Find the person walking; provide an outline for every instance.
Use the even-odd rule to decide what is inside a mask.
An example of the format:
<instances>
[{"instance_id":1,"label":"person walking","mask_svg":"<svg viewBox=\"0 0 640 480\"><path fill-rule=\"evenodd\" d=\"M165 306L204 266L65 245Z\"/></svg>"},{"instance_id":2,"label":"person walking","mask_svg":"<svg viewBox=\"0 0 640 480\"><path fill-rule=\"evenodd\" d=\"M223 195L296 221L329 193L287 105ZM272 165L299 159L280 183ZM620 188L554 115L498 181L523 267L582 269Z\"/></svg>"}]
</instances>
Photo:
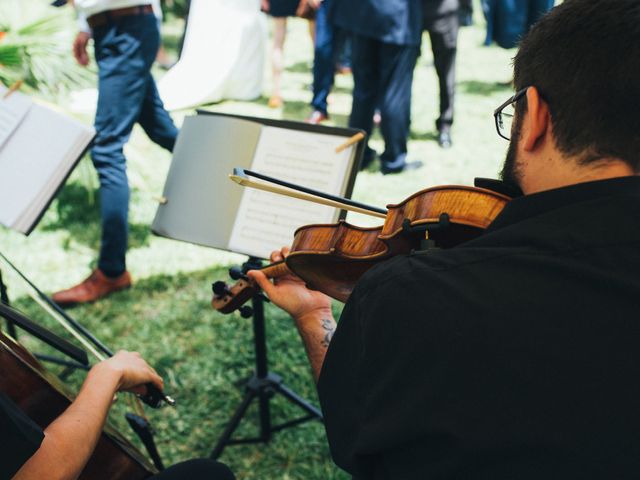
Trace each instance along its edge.
<instances>
[{"instance_id":1,"label":"person walking","mask_svg":"<svg viewBox=\"0 0 640 480\"><path fill-rule=\"evenodd\" d=\"M73 44L73 54L80 65L87 66L89 62L87 47L90 37L94 39L95 57L98 67L98 101L95 122L96 137L91 152L92 161L98 173L100 184L100 203L102 234L98 266L87 279L74 287L54 294L52 299L62 306L95 301L114 291L131 287L131 278L125 262L128 237L128 207L130 194L126 170L126 160L123 151L135 123L139 123L151 140L169 151L173 149L178 131L159 97L155 82L150 71L159 48L160 41L158 23L150 0L75 0L74 4L79 14L81 29Z\"/></svg>"},{"instance_id":2,"label":"person walking","mask_svg":"<svg viewBox=\"0 0 640 480\"><path fill-rule=\"evenodd\" d=\"M316 10L316 32L313 69L313 97L311 103L312 111L306 122L313 124L318 124L328 119L328 97L333 86L336 70L345 71L350 71L350 52L344 52L345 48L350 49L348 35L341 29L332 24L329 14L333 0L307 0L310 6Z\"/></svg>"}]
</instances>

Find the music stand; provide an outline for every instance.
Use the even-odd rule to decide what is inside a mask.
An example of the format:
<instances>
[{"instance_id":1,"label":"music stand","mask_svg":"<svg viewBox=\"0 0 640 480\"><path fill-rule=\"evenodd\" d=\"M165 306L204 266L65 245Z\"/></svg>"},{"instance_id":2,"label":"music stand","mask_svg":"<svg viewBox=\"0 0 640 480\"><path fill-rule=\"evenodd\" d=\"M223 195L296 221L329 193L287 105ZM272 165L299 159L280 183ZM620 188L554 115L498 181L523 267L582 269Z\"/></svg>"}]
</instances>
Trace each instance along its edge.
<instances>
[{"instance_id":1,"label":"music stand","mask_svg":"<svg viewBox=\"0 0 640 480\"><path fill-rule=\"evenodd\" d=\"M152 225L152 233L173 239L247 255L249 259L239 268L230 269L231 278L240 279L248 270L262 267L261 258L268 258L271 251L291 242L295 228L276 240L272 231L267 237L255 232L241 247L235 236L242 227L251 231L255 227L262 227L267 223L262 216L259 222L255 222L256 214L250 215L243 214L244 191L226 177L237 167L259 171L274 159L278 159L271 167L281 167L282 162L290 162L285 171L313 176L317 166L309 159L292 163L292 155L308 155L311 146L322 153L322 164L342 173L331 174L330 179L340 189L327 192L345 197L350 197L364 150L364 143L359 143L339 155L337 147L361 131L352 129L311 125L304 123L219 114L200 111L198 115L186 118L178 137L160 205ZM215 445L210 457L217 459L227 445L268 442L273 433L313 419L323 420L321 411L287 387L280 376L268 370L264 309L265 297L259 294L252 298L252 305L240 309L241 317L252 317L255 354L255 372L244 384L245 394ZM278 394L304 410L303 416L278 425L272 424L269 406L270 398ZM250 406L257 398L260 422L259 433L255 438L233 439L233 435ZM334 223L345 214L327 207L330 212L322 218L304 216L295 227L309 223ZM286 158L279 157L278 148L286 142L269 141L273 134L286 140L287 145L299 146ZM288 199L277 203L292 202L294 211L303 201ZM263 207L257 200L249 200L247 204ZM269 238L273 244L266 244L264 238ZM288 218L287 211L280 218Z\"/></svg>"},{"instance_id":2,"label":"music stand","mask_svg":"<svg viewBox=\"0 0 640 480\"><path fill-rule=\"evenodd\" d=\"M280 376L269 371L267 354L264 303L268 300L260 293L253 296L251 300L251 307L242 307L241 316L245 318L252 317L255 355L255 371L245 384L245 394L215 446L211 454L211 458L217 459L227 445L255 443L265 443L269 441L273 433L315 419L323 421L322 412L286 386ZM286 422L278 425L272 425L269 401L275 394L279 394L305 411L307 415ZM233 434L243 418L252 402L258 399L260 426L259 435L253 438L231 439ZM252 269L258 269L262 267L262 260L251 256L241 267L241 275ZM233 268L231 274L232 278L238 276L238 271Z\"/></svg>"}]
</instances>

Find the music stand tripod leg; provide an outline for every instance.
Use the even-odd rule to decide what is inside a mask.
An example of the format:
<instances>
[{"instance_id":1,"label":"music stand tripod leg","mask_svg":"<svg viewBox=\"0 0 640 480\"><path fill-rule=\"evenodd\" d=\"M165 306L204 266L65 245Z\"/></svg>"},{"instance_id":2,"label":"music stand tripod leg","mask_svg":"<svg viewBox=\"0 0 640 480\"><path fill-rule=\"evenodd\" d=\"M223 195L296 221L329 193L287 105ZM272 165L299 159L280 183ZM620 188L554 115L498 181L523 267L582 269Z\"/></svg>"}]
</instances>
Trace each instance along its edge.
<instances>
[{"instance_id":1,"label":"music stand tripod leg","mask_svg":"<svg viewBox=\"0 0 640 480\"><path fill-rule=\"evenodd\" d=\"M264 311L264 302L268 300L261 293L252 297L252 309L255 357L255 372L246 385L246 393L241 403L228 423L211 454L211 459L217 459L227 445L266 442L270 440L274 432L296 425L305 421L316 419L323 420L320 410L315 407L284 385L280 376L268 371L268 365ZM289 401L297 405L308 413L307 417L291 421L276 427L272 426L269 403L271 398L276 393L280 393ZM259 403L260 433L258 438L244 439L235 439L231 438L245 414L252 401L257 398ZM251 269L261 268L262 264L259 259L251 258L241 267L244 273Z\"/></svg>"},{"instance_id":2,"label":"music stand tripod leg","mask_svg":"<svg viewBox=\"0 0 640 480\"><path fill-rule=\"evenodd\" d=\"M274 386L276 392L282 395L288 400L293 403L297 405L311 415L323 421L323 416L321 411L310 403L284 385L280 384Z\"/></svg>"},{"instance_id":3,"label":"music stand tripod leg","mask_svg":"<svg viewBox=\"0 0 640 480\"><path fill-rule=\"evenodd\" d=\"M215 459L219 458L226 446L231 443L231 437L239 425L247 410L253 400L256 396L256 392L252 390L247 389L242 401L229 421L224 431L219 439L210 456L210 458Z\"/></svg>"}]
</instances>

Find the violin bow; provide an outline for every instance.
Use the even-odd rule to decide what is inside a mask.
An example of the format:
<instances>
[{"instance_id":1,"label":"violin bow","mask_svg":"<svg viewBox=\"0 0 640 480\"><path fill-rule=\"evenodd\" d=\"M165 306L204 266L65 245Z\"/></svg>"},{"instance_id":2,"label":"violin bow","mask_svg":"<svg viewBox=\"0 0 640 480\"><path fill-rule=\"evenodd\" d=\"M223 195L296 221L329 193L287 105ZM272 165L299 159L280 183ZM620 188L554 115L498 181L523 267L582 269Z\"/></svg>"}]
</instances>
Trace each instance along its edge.
<instances>
[{"instance_id":1,"label":"violin bow","mask_svg":"<svg viewBox=\"0 0 640 480\"><path fill-rule=\"evenodd\" d=\"M29 286L28 293L44 310L74 337L90 352L100 361L102 361L109 357L113 356L113 352L109 349L83 326L71 317L45 294L32 282L0 251L0 258L7 265ZM157 408L162 401L171 406L175 406L175 400L171 397L165 394L152 384L147 384L147 393L139 396L142 401L153 408Z\"/></svg>"},{"instance_id":2,"label":"violin bow","mask_svg":"<svg viewBox=\"0 0 640 480\"><path fill-rule=\"evenodd\" d=\"M229 178L236 183L243 186L303 200L380 218L386 218L387 210L365 204L341 197L332 195L288 182L238 167L235 167ZM252 181L249 177L253 177L263 181L263 182Z\"/></svg>"}]
</instances>

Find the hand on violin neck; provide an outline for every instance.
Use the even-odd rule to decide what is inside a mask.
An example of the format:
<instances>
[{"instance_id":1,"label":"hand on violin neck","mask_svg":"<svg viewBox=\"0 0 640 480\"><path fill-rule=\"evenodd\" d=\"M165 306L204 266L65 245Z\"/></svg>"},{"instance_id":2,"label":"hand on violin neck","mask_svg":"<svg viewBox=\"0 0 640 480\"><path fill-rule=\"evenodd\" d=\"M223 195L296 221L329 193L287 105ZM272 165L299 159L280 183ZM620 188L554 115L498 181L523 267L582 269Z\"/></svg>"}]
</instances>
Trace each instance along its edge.
<instances>
[{"instance_id":1,"label":"hand on violin neck","mask_svg":"<svg viewBox=\"0 0 640 480\"><path fill-rule=\"evenodd\" d=\"M308 317L314 312L324 315L324 316L331 315L331 301L329 297L322 293L308 289L303 281L295 275L289 274L278 277L271 282L261 270L253 270L246 273L250 278L257 283L259 287L263 290L274 304L287 312L296 320ZM271 254L271 263L283 261L289 253L289 249L285 247L280 251L276 251Z\"/></svg>"},{"instance_id":2,"label":"hand on violin neck","mask_svg":"<svg viewBox=\"0 0 640 480\"><path fill-rule=\"evenodd\" d=\"M163 380L157 373L142 357L138 352L119 351L112 357L98 364L93 368L105 373L102 375L113 375L117 381L115 387L117 391L128 391L139 394L146 394L146 389L145 384L151 383L162 391L163 389Z\"/></svg>"},{"instance_id":3,"label":"hand on violin neck","mask_svg":"<svg viewBox=\"0 0 640 480\"><path fill-rule=\"evenodd\" d=\"M277 277L272 283L261 270L248 271L248 276L267 294L273 303L287 312L293 317L297 328L302 339L310 362L314 377L317 381L327 349L335 329L335 321L332 314L330 297L320 292L308 289L303 281L298 277L292 274ZM272 263L284 260L290 251L284 247L281 251L272 253L271 258Z\"/></svg>"}]
</instances>

